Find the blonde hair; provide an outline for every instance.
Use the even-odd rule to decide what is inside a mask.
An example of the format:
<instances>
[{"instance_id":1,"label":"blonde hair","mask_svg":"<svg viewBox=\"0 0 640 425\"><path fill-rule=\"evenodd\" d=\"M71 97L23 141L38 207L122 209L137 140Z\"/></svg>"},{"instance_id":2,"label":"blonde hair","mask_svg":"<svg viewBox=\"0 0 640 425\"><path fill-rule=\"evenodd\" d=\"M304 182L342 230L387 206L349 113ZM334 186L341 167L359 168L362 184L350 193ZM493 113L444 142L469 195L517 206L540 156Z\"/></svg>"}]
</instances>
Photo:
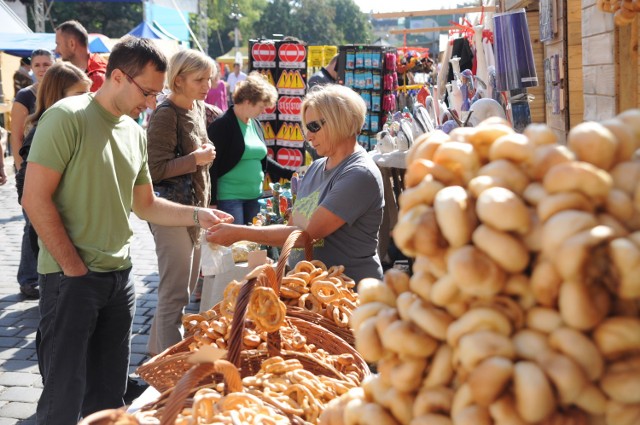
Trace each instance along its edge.
<instances>
[{"instance_id":1,"label":"blonde hair","mask_svg":"<svg viewBox=\"0 0 640 425\"><path fill-rule=\"evenodd\" d=\"M233 103L238 104L248 101L254 105L260 102L264 102L268 106L272 107L276 103L278 96L277 90L273 85L269 83L265 76L256 71L252 71L245 80L237 83L233 96Z\"/></svg>"},{"instance_id":2,"label":"blonde hair","mask_svg":"<svg viewBox=\"0 0 640 425\"><path fill-rule=\"evenodd\" d=\"M198 51L191 49L178 52L170 58L167 75L168 86L172 92L177 92L177 88L176 81L178 77L187 75L198 72L207 71L211 72L211 78L213 79L217 73L217 68L213 60L208 56Z\"/></svg>"},{"instance_id":3,"label":"blonde hair","mask_svg":"<svg viewBox=\"0 0 640 425\"><path fill-rule=\"evenodd\" d=\"M356 92L351 89L341 85L333 84L316 86L309 91L303 100L301 113L303 124L306 125L305 118L306 111L311 108L325 121L324 127L331 144L346 138L356 138L364 125L367 109L365 102Z\"/></svg>"}]
</instances>

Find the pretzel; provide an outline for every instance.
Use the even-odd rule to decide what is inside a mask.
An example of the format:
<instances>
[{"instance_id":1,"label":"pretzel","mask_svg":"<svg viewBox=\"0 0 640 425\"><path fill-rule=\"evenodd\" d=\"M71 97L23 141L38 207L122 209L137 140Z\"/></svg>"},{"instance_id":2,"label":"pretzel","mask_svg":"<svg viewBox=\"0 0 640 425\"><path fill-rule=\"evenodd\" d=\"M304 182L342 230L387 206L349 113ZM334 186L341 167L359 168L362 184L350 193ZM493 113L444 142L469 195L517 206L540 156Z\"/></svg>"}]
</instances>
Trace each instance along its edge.
<instances>
[{"instance_id":1,"label":"pretzel","mask_svg":"<svg viewBox=\"0 0 640 425\"><path fill-rule=\"evenodd\" d=\"M346 268L342 265L335 265L331 267L327 270L329 278L330 277L335 277L343 274L345 269Z\"/></svg>"},{"instance_id":2,"label":"pretzel","mask_svg":"<svg viewBox=\"0 0 640 425\"><path fill-rule=\"evenodd\" d=\"M249 319L253 320L257 327L268 332L274 332L278 330L284 322L286 311L286 307L271 288L260 287L256 287L251 294L247 316Z\"/></svg>"},{"instance_id":3,"label":"pretzel","mask_svg":"<svg viewBox=\"0 0 640 425\"><path fill-rule=\"evenodd\" d=\"M311 273L312 272L316 269L316 267L312 262L306 261L302 261L298 262L294 268L294 272L296 273L301 272Z\"/></svg>"},{"instance_id":4,"label":"pretzel","mask_svg":"<svg viewBox=\"0 0 640 425\"><path fill-rule=\"evenodd\" d=\"M292 300L296 303L294 305L298 304L297 303L297 299L301 298L301 293L289 287L285 286L281 286L280 290L281 298L285 298L285 302Z\"/></svg>"},{"instance_id":5,"label":"pretzel","mask_svg":"<svg viewBox=\"0 0 640 425\"><path fill-rule=\"evenodd\" d=\"M286 395L293 399L303 410L305 414L306 420L315 424L320 413L320 407L316 396L312 393L308 387L300 384L293 384L286 389L284 393Z\"/></svg>"},{"instance_id":6,"label":"pretzel","mask_svg":"<svg viewBox=\"0 0 640 425\"><path fill-rule=\"evenodd\" d=\"M188 332L195 327L200 323L203 321L207 320L203 315L199 314L184 314L181 320L183 327L186 329L184 330Z\"/></svg>"},{"instance_id":7,"label":"pretzel","mask_svg":"<svg viewBox=\"0 0 640 425\"><path fill-rule=\"evenodd\" d=\"M298 300L298 306L306 309L312 312L319 313L323 310L322 304L314 295L309 293L310 294L303 294Z\"/></svg>"},{"instance_id":8,"label":"pretzel","mask_svg":"<svg viewBox=\"0 0 640 425\"><path fill-rule=\"evenodd\" d=\"M232 280L226 287L223 294L223 299L220 305L220 311L223 316L232 319L236 304L237 299L242 283L235 280Z\"/></svg>"},{"instance_id":9,"label":"pretzel","mask_svg":"<svg viewBox=\"0 0 640 425\"><path fill-rule=\"evenodd\" d=\"M222 398L221 394L211 389L202 389L197 391L194 397L192 412L193 419L195 423L199 423L201 418L203 423L212 423L215 412L214 404Z\"/></svg>"},{"instance_id":10,"label":"pretzel","mask_svg":"<svg viewBox=\"0 0 640 425\"><path fill-rule=\"evenodd\" d=\"M324 280L314 280L311 284L311 292L321 303L327 304L339 298L340 294L339 290L334 283Z\"/></svg>"},{"instance_id":11,"label":"pretzel","mask_svg":"<svg viewBox=\"0 0 640 425\"><path fill-rule=\"evenodd\" d=\"M353 310L347 303L345 299L338 299L329 303L326 308L326 316L333 320L339 327L348 327L350 322L351 315Z\"/></svg>"},{"instance_id":12,"label":"pretzel","mask_svg":"<svg viewBox=\"0 0 640 425\"><path fill-rule=\"evenodd\" d=\"M289 287L300 286L305 287L307 284L308 280L306 280L300 277L296 276L286 276L282 278L282 286L291 286Z\"/></svg>"},{"instance_id":13,"label":"pretzel","mask_svg":"<svg viewBox=\"0 0 640 425\"><path fill-rule=\"evenodd\" d=\"M243 336L243 342L245 347L249 349L256 348L261 342L261 341L260 337L256 334L247 334Z\"/></svg>"},{"instance_id":14,"label":"pretzel","mask_svg":"<svg viewBox=\"0 0 640 425\"><path fill-rule=\"evenodd\" d=\"M318 260L312 260L311 263L313 265L317 268L321 269L324 271L328 270L327 269L327 266L322 261Z\"/></svg>"}]
</instances>

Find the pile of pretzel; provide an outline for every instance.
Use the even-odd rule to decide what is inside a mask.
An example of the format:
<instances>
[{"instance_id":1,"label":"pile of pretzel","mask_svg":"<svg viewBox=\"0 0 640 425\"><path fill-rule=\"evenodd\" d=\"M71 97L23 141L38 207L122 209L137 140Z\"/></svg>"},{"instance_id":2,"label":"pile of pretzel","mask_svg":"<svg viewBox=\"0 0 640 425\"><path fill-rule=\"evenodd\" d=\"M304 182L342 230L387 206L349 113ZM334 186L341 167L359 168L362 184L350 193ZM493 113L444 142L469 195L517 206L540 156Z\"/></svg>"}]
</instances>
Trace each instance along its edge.
<instances>
[{"instance_id":1,"label":"pile of pretzel","mask_svg":"<svg viewBox=\"0 0 640 425\"><path fill-rule=\"evenodd\" d=\"M359 370L351 354L332 354L323 349L308 342L307 337L294 326L290 326L285 319L286 309L283 302L278 299L273 289L263 286L257 286L252 291L247 310L247 318L251 320L246 324L243 333L243 348L267 351L267 333L279 330L281 338L281 348L285 350L309 354L321 363L327 364L332 366L352 382L360 382ZM193 336L193 341L189 345L189 350L193 352L203 346L207 345L227 350L231 331L231 323L237 297L242 282L232 281L225 290L220 315L212 310L198 314L190 314L184 315L182 321L187 333Z\"/></svg>"},{"instance_id":2,"label":"pile of pretzel","mask_svg":"<svg viewBox=\"0 0 640 425\"><path fill-rule=\"evenodd\" d=\"M243 335L243 347L247 349L259 349L266 350L267 333L281 330L283 349L302 352L310 352L315 351L315 347L307 344L306 337L296 329L287 325L284 320L286 309L283 302L279 300L273 289L259 286L252 291L247 310L247 318L251 320L244 330ZM194 341L189 345L190 351L194 351L204 345L209 345L223 349L227 349L231 331L231 325L236 302L241 282L232 281L225 290L220 314L212 310L198 314L187 314L183 316L182 321L186 333L193 336Z\"/></svg>"},{"instance_id":3,"label":"pile of pretzel","mask_svg":"<svg viewBox=\"0 0 640 425\"><path fill-rule=\"evenodd\" d=\"M406 189L401 196L399 220L393 232L395 242L404 253L415 258L412 278L396 270L388 270L383 281L368 278L357 285L361 304L354 312L352 320L357 349L367 361L377 363L378 373L332 403L320 417L320 424L476 424L588 424L627 425L640 424L640 161L634 156L640 146L640 110L630 110L602 123L585 122L570 130L566 146L558 144L555 133L545 125L529 125L523 134L516 134L506 122L492 118L475 127L456 129L448 135L436 131L417 140L407 155Z\"/></svg>"},{"instance_id":4,"label":"pile of pretzel","mask_svg":"<svg viewBox=\"0 0 640 425\"><path fill-rule=\"evenodd\" d=\"M610 13L614 13L614 21L616 25L623 26L631 24L640 10L640 1L636 0L597 0L597 6L599 10Z\"/></svg>"},{"instance_id":5,"label":"pile of pretzel","mask_svg":"<svg viewBox=\"0 0 640 425\"><path fill-rule=\"evenodd\" d=\"M354 383L326 376L313 374L305 369L298 359L284 359L280 357L272 357L261 364L261 370L254 376L244 378L243 383L248 393L264 399L285 413L297 416L308 422L313 424L317 423L319 416L329 402L345 393L352 388L357 387ZM348 357L342 360L348 362Z\"/></svg>"},{"instance_id":6,"label":"pile of pretzel","mask_svg":"<svg viewBox=\"0 0 640 425\"><path fill-rule=\"evenodd\" d=\"M287 305L297 306L322 315L332 320L339 326L345 328L350 326L350 320L353 310L358 306L358 297L354 290L355 282L344 274L344 265L328 267L322 262L318 260L310 261L300 261L282 280L280 291L281 297Z\"/></svg>"},{"instance_id":7,"label":"pile of pretzel","mask_svg":"<svg viewBox=\"0 0 640 425\"><path fill-rule=\"evenodd\" d=\"M216 390L206 388L197 391L193 400L193 407L184 409L175 421L175 425L226 424L230 425L239 424L285 425L290 423L289 418L278 412L258 396L242 392L235 392L224 396Z\"/></svg>"}]
</instances>

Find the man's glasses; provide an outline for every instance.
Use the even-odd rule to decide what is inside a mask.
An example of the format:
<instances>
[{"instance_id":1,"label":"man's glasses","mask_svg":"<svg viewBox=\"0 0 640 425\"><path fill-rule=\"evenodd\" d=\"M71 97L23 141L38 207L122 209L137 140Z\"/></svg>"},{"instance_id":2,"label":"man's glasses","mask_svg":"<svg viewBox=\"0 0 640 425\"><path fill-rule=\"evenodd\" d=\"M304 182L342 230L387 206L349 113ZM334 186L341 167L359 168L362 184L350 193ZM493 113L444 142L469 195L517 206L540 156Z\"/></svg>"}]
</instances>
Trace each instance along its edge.
<instances>
[{"instance_id":1,"label":"man's glasses","mask_svg":"<svg viewBox=\"0 0 640 425\"><path fill-rule=\"evenodd\" d=\"M306 128L309 132L314 133L314 134L318 132L326 122L323 118L319 120L313 121L306 123Z\"/></svg>"},{"instance_id":2,"label":"man's glasses","mask_svg":"<svg viewBox=\"0 0 640 425\"><path fill-rule=\"evenodd\" d=\"M151 97L155 99L155 98L162 93L160 93L149 91L144 90L138 83L136 83L134 79L129 75L125 72L121 70L122 73L126 76L127 80L138 88L141 92L145 98L147 98Z\"/></svg>"}]
</instances>

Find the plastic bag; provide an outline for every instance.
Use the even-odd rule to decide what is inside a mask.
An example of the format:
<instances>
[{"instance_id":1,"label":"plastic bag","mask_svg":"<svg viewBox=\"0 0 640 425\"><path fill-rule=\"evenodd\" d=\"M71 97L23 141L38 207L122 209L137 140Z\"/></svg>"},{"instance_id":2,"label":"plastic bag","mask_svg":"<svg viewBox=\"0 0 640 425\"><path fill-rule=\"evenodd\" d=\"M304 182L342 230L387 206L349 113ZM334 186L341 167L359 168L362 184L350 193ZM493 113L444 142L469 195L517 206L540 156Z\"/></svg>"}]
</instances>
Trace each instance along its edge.
<instances>
[{"instance_id":1,"label":"plastic bag","mask_svg":"<svg viewBox=\"0 0 640 425\"><path fill-rule=\"evenodd\" d=\"M232 269L235 265L231 248L216 244L207 242L203 235L201 246L201 270L203 276L210 276L224 273Z\"/></svg>"}]
</instances>

